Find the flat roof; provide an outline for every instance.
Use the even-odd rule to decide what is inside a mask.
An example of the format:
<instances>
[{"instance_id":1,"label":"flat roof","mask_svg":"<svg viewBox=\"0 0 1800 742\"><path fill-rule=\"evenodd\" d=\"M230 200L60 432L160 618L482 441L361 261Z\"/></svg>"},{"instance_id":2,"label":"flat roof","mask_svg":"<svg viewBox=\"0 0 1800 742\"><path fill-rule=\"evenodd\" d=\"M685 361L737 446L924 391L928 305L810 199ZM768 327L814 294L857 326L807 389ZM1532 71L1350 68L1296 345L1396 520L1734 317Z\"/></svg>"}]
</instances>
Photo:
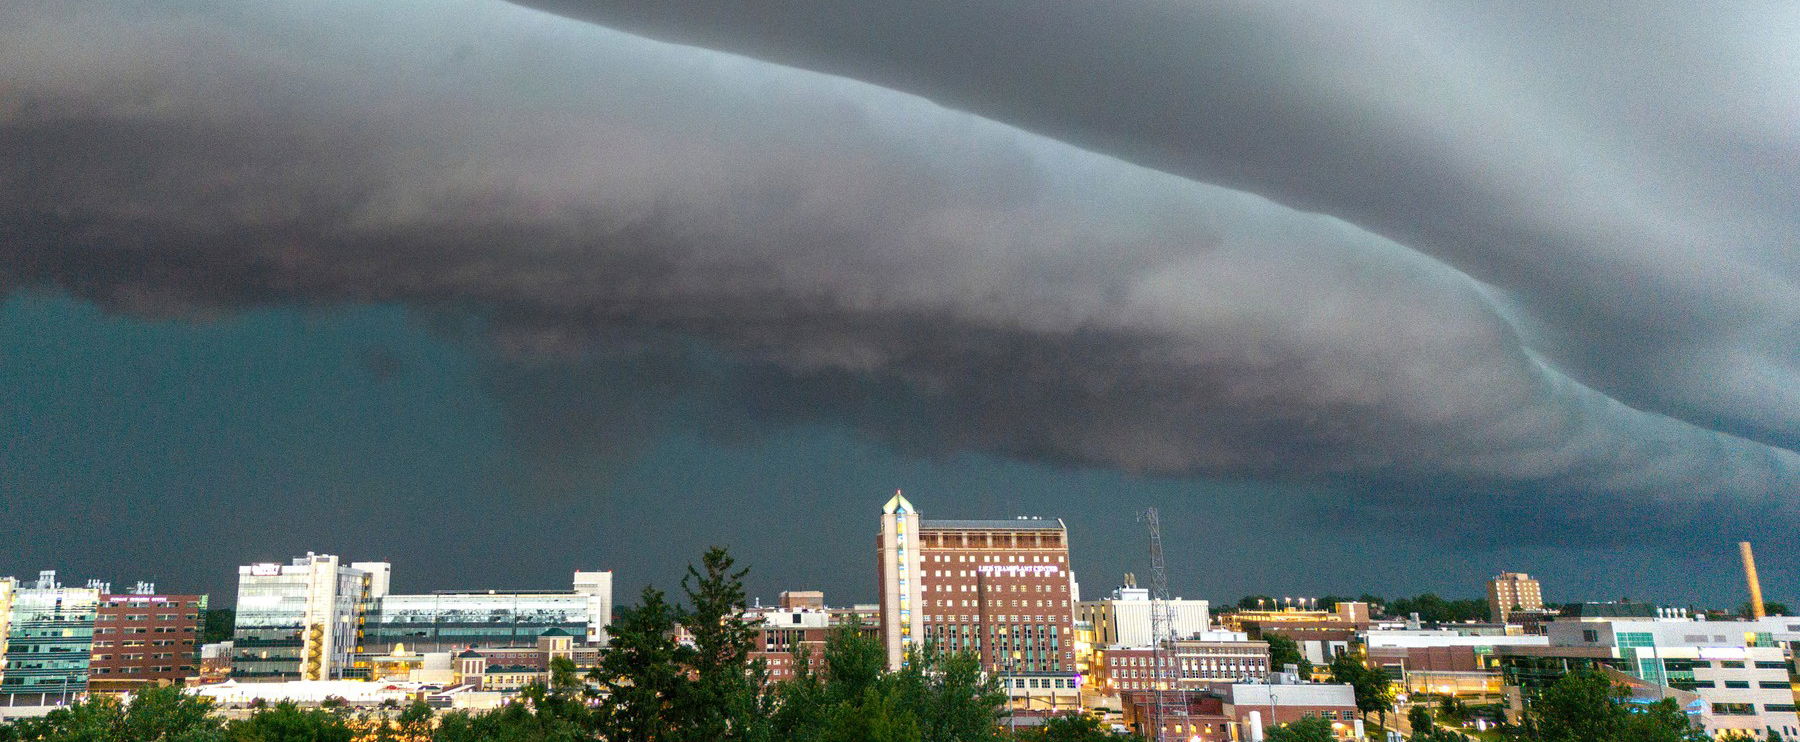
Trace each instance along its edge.
<instances>
[{"instance_id":1,"label":"flat roof","mask_svg":"<svg viewBox=\"0 0 1800 742\"><path fill-rule=\"evenodd\" d=\"M965 520L921 520L921 527L926 529L961 530L1065 530L1060 519L1045 519L1031 518L1004 520L1000 519L984 520L975 519Z\"/></svg>"}]
</instances>

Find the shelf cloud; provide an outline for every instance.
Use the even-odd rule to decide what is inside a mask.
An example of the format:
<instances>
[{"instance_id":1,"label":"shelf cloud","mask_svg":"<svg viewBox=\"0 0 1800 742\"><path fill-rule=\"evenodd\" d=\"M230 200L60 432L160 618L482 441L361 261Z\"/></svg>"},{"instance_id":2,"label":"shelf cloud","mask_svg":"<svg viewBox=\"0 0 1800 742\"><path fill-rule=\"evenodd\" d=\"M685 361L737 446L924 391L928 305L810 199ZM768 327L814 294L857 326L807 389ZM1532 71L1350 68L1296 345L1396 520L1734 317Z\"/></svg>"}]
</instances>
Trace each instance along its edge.
<instances>
[{"instance_id":1,"label":"shelf cloud","mask_svg":"<svg viewBox=\"0 0 1800 742\"><path fill-rule=\"evenodd\" d=\"M1747 80L1721 92L1743 115L1703 117L1708 100L1672 100L1613 142L1603 123L1644 101L1578 95L1607 77L1555 84L1550 69L1608 61L1630 38L1606 35L1585 58L1536 58L1498 43L1526 11L1488 10L1493 36L1458 38L1480 6L1391 3L1392 27L1348 16L1290 22L1297 8L1224 6L1215 20L1175 11L1135 56L1124 47L1147 23L1057 12L1005 34L1023 4L873 5L811 26L778 13L743 27L711 5L582 3L560 11L867 79L870 83L643 37L505 3L477 0L281 3L67 3L19 0L0 7L0 292L50 285L123 312L194 317L264 305L393 302L491 317L494 342L517 358L543 363L626 342L678 360L697 345L731 360L733 377L704 381L763 399L758 415L839 423L914 452L973 451L1150 474L1240 476L1370 483L1370 489L1488 499L1524 494L1659 510L1708 505L1787 512L1800 475L1799 297L1795 296L1794 144L1793 107ZM877 8L896 14L858 38L833 25ZM1017 63L968 70L980 39ZM1763 149L1706 153L1723 131ZM1615 34L1653 33L1675 22L1649 17Z\"/></svg>"}]
</instances>

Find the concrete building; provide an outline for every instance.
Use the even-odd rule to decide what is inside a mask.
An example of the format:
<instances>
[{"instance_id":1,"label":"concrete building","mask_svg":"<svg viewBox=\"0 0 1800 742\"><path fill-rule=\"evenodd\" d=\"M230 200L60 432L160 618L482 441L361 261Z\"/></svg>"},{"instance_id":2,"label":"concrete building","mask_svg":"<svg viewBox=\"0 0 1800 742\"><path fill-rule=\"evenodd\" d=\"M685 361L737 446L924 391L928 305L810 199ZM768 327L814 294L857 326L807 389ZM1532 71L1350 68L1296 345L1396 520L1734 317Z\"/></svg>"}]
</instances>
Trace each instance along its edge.
<instances>
[{"instance_id":1,"label":"concrete building","mask_svg":"<svg viewBox=\"0 0 1800 742\"><path fill-rule=\"evenodd\" d=\"M347 673L352 655L360 649L363 612L387 585L388 565L376 562L342 563L337 556L310 553L287 564L267 563L240 566L233 646L232 676L236 679L266 681L342 679Z\"/></svg>"},{"instance_id":2,"label":"concrete building","mask_svg":"<svg viewBox=\"0 0 1800 742\"><path fill-rule=\"evenodd\" d=\"M1730 732L1761 738L1771 728L1788 738L1800 733L1800 726L1783 643L1800 640L1800 619L1773 618L1760 621L1697 621L1664 609L1661 616L1641 617L1590 616L1565 618L1548 624L1548 646L1496 647L1513 713L1523 709L1541 689L1576 668L1608 668L1642 683L1647 697L1679 697L1674 691L1692 693L1700 700L1689 710L1699 726L1713 737Z\"/></svg>"},{"instance_id":3,"label":"concrete building","mask_svg":"<svg viewBox=\"0 0 1800 742\"><path fill-rule=\"evenodd\" d=\"M0 707L63 705L88 692L96 613L102 592L98 587L70 588L59 584L54 570L45 570L27 587L7 582L4 659L0 661Z\"/></svg>"},{"instance_id":4,"label":"concrete building","mask_svg":"<svg viewBox=\"0 0 1800 742\"><path fill-rule=\"evenodd\" d=\"M130 592L101 594L96 612L90 672L90 689L98 693L129 693L147 685L178 684L199 674L199 640L209 596L193 594L158 594L152 584L140 583Z\"/></svg>"},{"instance_id":5,"label":"concrete building","mask_svg":"<svg viewBox=\"0 0 1800 742\"><path fill-rule=\"evenodd\" d=\"M605 645L610 639L607 629L611 622L613 611L613 573L609 570L597 571L578 571L574 573L573 591L587 598L586 624L584 639L588 644Z\"/></svg>"},{"instance_id":6,"label":"concrete building","mask_svg":"<svg viewBox=\"0 0 1800 742\"><path fill-rule=\"evenodd\" d=\"M1099 646L1142 647L1152 645L1152 604L1148 589L1128 585L1116 589L1109 598L1077 603L1076 621L1092 623L1095 643ZM1172 622L1172 638L1189 638L1209 631L1209 601L1177 598L1167 601Z\"/></svg>"},{"instance_id":7,"label":"concrete building","mask_svg":"<svg viewBox=\"0 0 1800 742\"><path fill-rule=\"evenodd\" d=\"M1487 594L1491 617L1495 623L1507 623L1516 611L1541 612L1544 607L1539 582L1525 573L1505 572L1491 579L1487 585Z\"/></svg>"},{"instance_id":8,"label":"concrete building","mask_svg":"<svg viewBox=\"0 0 1800 742\"><path fill-rule=\"evenodd\" d=\"M926 521L904 496L897 493L884 505L877 542L882 634L892 668L901 665L908 650L928 640L949 651L973 650L981 657L984 669L1002 676L1003 683L1016 696L1056 691L1073 699L1079 690L1075 672L1073 623L1078 591L1069 564L1067 530L1060 520L1027 519Z\"/></svg>"}]
</instances>

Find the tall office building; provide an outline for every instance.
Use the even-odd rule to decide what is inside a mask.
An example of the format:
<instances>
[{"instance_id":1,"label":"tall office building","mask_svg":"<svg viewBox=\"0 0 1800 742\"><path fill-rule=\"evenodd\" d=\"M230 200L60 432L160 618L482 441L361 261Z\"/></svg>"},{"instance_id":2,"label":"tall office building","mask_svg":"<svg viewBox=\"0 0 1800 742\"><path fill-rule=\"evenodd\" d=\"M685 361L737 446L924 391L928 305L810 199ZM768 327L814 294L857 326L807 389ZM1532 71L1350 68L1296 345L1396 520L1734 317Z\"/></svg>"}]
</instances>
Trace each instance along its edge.
<instances>
[{"instance_id":1,"label":"tall office building","mask_svg":"<svg viewBox=\"0 0 1800 742\"><path fill-rule=\"evenodd\" d=\"M377 562L342 564L337 556L310 553L287 564L267 563L240 566L234 637L233 677L248 680L322 680L342 677L350 666L349 657L359 650L362 617L373 597L372 589L386 589L387 563Z\"/></svg>"},{"instance_id":2,"label":"tall office building","mask_svg":"<svg viewBox=\"0 0 1800 742\"><path fill-rule=\"evenodd\" d=\"M908 650L929 640L946 651L975 650L985 669L1002 676L1010 688L1073 690L1075 684L1073 614L1077 590L1069 564L1067 532L1062 521L1025 518L1010 520L924 520L904 495L897 493L884 505L878 541L882 634L891 666L899 666Z\"/></svg>"},{"instance_id":3,"label":"tall office building","mask_svg":"<svg viewBox=\"0 0 1800 742\"><path fill-rule=\"evenodd\" d=\"M1527 574L1507 572L1493 578L1488 584L1488 598L1492 620L1497 623L1505 623L1518 611L1542 611L1543 605L1539 583Z\"/></svg>"},{"instance_id":4,"label":"tall office building","mask_svg":"<svg viewBox=\"0 0 1800 742\"><path fill-rule=\"evenodd\" d=\"M908 651L923 639L923 613L919 610L923 587L919 579L919 514L899 491L884 505L878 542L879 600L881 607L881 630L890 669L898 669Z\"/></svg>"},{"instance_id":5,"label":"tall office building","mask_svg":"<svg viewBox=\"0 0 1800 742\"><path fill-rule=\"evenodd\" d=\"M58 584L54 570L40 572L38 579L29 586L17 586L10 581L0 589L7 593L4 658L0 663L0 705L49 705L65 703L88 690L96 610L101 592L95 587L67 588Z\"/></svg>"}]
</instances>

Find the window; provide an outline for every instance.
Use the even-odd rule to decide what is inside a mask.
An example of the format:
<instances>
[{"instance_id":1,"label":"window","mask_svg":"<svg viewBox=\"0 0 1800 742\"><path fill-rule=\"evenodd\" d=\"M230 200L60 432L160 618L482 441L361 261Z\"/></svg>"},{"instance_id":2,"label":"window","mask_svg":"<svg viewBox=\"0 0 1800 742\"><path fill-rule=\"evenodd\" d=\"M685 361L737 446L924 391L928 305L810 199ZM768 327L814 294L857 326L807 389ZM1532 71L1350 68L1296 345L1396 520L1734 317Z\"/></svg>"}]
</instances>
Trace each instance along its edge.
<instances>
[{"instance_id":1,"label":"window","mask_svg":"<svg viewBox=\"0 0 1800 742\"><path fill-rule=\"evenodd\" d=\"M1713 703L1712 708L1714 715L1732 715L1739 716L1755 714L1754 704L1746 703Z\"/></svg>"},{"instance_id":2,"label":"window","mask_svg":"<svg viewBox=\"0 0 1800 742\"><path fill-rule=\"evenodd\" d=\"M1583 641L1591 643L1599 641L1599 634L1597 630L1591 629L1583 630Z\"/></svg>"},{"instance_id":3,"label":"window","mask_svg":"<svg viewBox=\"0 0 1800 742\"><path fill-rule=\"evenodd\" d=\"M1783 670L1787 669L1787 663L1778 661L1757 661L1754 666L1758 669L1778 669Z\"/></svg>"},{"instance_id":4,"label":"window","mask_svg":"<svg viewBox=\"0 0 1800 742\"><path fill-rule=\"evenodd\" d=\"M1726 660L1719 663L1720 668L1735 669L1743 669L1746 664L1742 661L1734 661Z\"/></svg>"},{"instance_id":5,"label":"window","mask_svg":"<svg viewBox=\"0 0 1800 742\"><path fill-rule=\"evenodd\" d=\"M1787 689L1791 687L1789 683L1785 681L1760 681L1757 687L1765 689Z\"/></svg>"},{"instance_id":6,"label":"window","mask_svg":"<svg viewBox=\"0 0 1800 742\"><path fill-rule=\"evenodd\" d=\"M1724 682L1725 688L1732 689L1745 689L1749 688L1749 681L1726 680Z\"/></svg>"}]
</instances>

